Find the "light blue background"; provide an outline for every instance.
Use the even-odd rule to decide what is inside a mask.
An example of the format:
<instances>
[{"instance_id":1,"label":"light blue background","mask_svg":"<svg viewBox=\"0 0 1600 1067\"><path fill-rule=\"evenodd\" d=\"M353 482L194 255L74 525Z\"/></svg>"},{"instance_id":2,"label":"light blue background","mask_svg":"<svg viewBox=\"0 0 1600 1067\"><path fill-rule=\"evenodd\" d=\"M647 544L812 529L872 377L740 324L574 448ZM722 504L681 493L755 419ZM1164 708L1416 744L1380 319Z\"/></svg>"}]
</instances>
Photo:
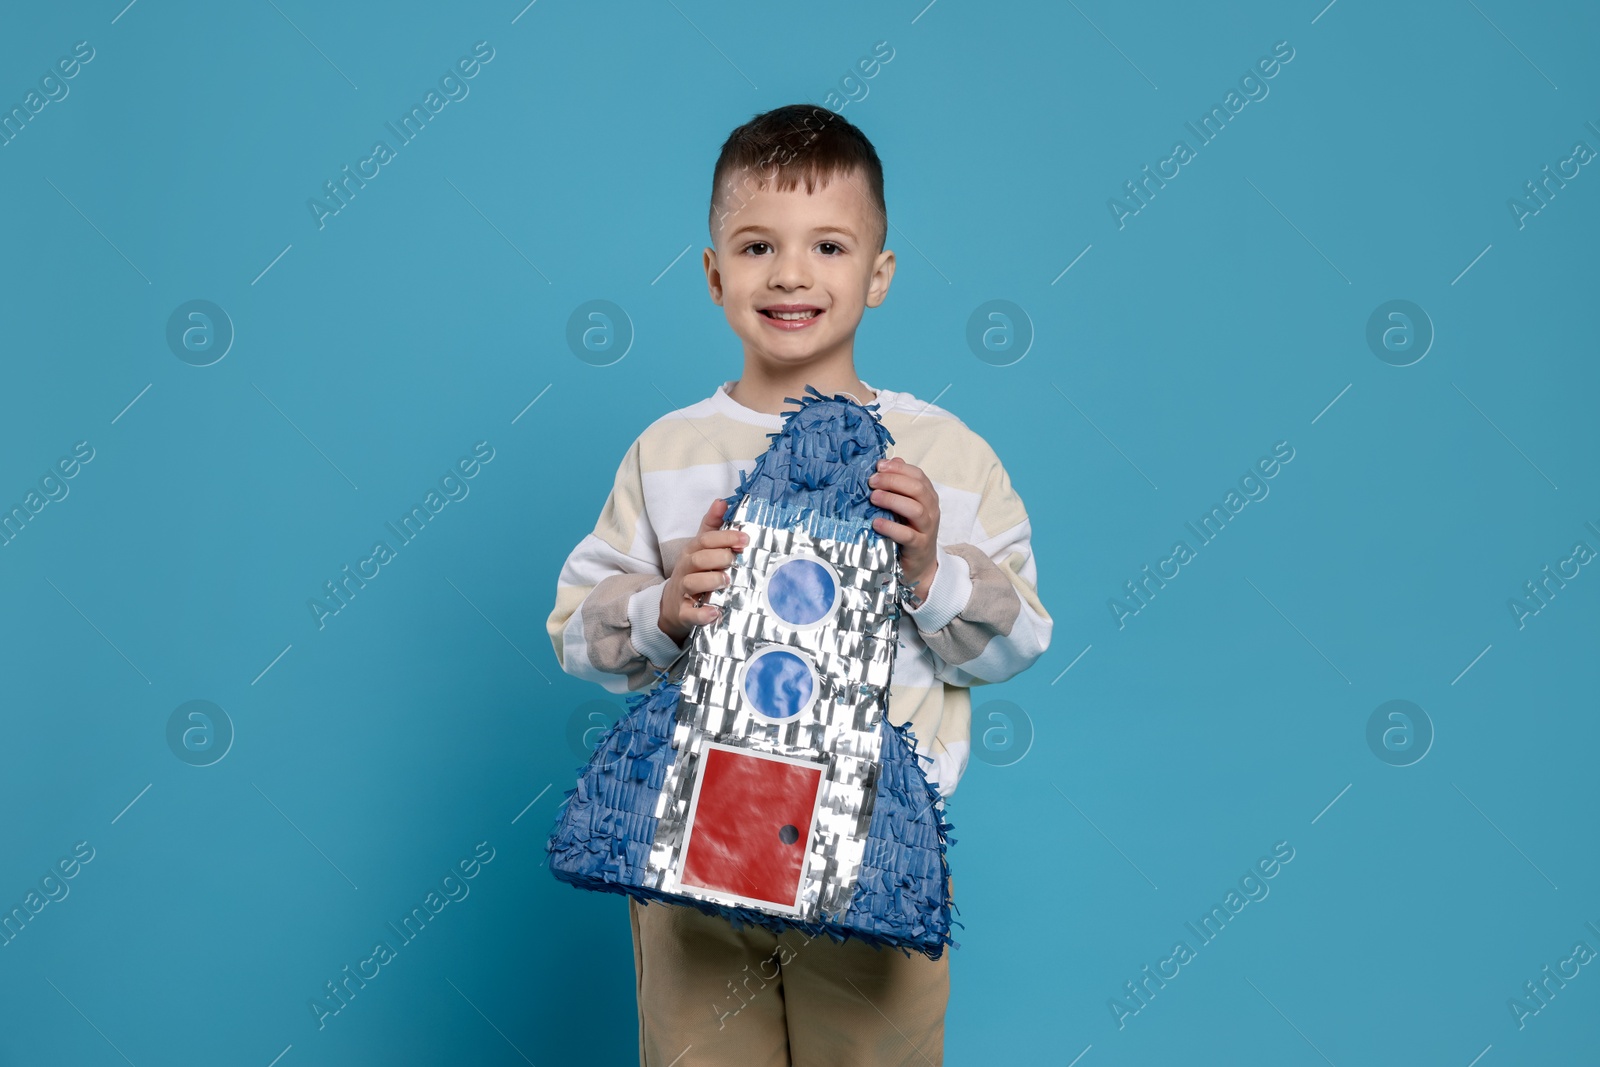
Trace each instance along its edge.
<instances>
[{"instance_id":1,"label":"light blue background","mask_svg":"<svg viewBox=\"0 0 1600 1067\"><path fill-rule=\"evenodd\" d=\"M845 108L884 159L895 285L856 338L861 376L951 408L998 450L1028 508L1053 645L1032 671L973 696L983 752L950 804L959 935L948 1024L949 1063L1455 1065L1593 1063L1600 1035L1600 969L1591 963L1520 1030L1506 1003L1581 940L1600 951L1596 702L1599 571L1589 565L1520 630L1506 602L1600 523L1594 317L1600 173L1591 163L1520 229L1506 203L1580 139L1600 150L1596 15L1587 5L1461 2L1203 5L564 3L342 5L101 1L11 8L0 31L0 105L9 110L80 39L97 54L0 154L8 237L0 264L0 502L9 510L80 439L96 456L0 555L5 692L0 905L11 909L78 840L96 855L0 954L0 1064L630 1063L635 1053L634 979L625 903L558 884L540 864L556 803L577 775L569 728L603 692L560 672L544 629L561 560L594 523L624 449L645 423L740 374L740 350L700 271L712 166L724 137L759 110L825 96L881 40L895 53ZM321 230L305 204L482 39L496 50L469 87ZM1296 450L1269 488L1120 630L1107 604L1280 440ZM481 440L495 450L469 487L321 630L306 605ZM1226 930L1121 1029L1107 1005L1280 840L1296 855ZM1121 230L1106 204L1283 39L1295 58ZM322 1030L307 1005L484 840L495 859ZM1367 316L1392 298L1420 304L1438 333L1424 360L1395 368L1366 347ZM193 298L220 304L238 333L225 359L195 368L167 348L167 319ZM1391 767L1366 745L1367 719L1392 698L1423 707L1437 735L1420 763ZM167 747L173 709L198 698L222 707L237 733L225 759L194 768ZM567 347L568 317L596 298L622 307L635 336L625 358L600 368ZM996 298L1022 308L1032 347L1009 367L979 359L965 341L970 315ZM1019 762L986 703L1013 702L1034 734Z\"/></svg>"}]
</instances>

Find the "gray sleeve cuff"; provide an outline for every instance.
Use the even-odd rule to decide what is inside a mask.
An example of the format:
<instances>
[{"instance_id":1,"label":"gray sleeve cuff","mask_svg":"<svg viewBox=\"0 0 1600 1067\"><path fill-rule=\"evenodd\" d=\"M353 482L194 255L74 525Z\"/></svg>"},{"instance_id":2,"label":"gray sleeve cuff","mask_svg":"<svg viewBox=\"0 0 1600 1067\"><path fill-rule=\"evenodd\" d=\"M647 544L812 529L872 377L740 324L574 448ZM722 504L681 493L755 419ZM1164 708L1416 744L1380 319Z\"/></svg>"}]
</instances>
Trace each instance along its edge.
<instances>
[{"instance_id":1,"label":"gray sleeve cuff","mask_svg":"<svg viewBox=\"0 0 1600 1067\"><path fill-rule=\"evenodd\" d=\"M630 625L630 639L635 649L659 669L666 669L682 651L679 645L659 629L659 616L663 579L639 590L630 597L628 603L628 617Z\"/></svg>"},{"instance_id":2,"label":"gray sleeve cuff","mask_svg":"<svg viewBox=\"0 0 1600 1067\"><path fill-rule=\"evenodd\" d=\"M937 568L934 578L922 607L908 612L920 633L933 633L943 628L968 606L973 590L970 567L965 558L947 551L942 544L936 547Z\"/></svg>"}]
</instances>

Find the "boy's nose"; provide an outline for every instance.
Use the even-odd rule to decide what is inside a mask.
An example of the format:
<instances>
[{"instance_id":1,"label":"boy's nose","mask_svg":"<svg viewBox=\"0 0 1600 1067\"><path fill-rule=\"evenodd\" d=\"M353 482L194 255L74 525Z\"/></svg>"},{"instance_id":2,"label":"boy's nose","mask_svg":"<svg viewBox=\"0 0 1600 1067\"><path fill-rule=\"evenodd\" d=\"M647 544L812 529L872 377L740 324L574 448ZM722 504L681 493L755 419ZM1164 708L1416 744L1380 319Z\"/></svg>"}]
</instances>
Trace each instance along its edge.
<instances>
[{"instance_id":1,"label":"boy's nose","mask_svg":"<svg viewBox=\"0 0 1600 1067\"><path fill-rule=\"evenodd\" d=\"M809 274L803 253L784 253L774 257L771 283L778 288L790 289L806 285L809 281Z\"/></svg>"}]
</instances>

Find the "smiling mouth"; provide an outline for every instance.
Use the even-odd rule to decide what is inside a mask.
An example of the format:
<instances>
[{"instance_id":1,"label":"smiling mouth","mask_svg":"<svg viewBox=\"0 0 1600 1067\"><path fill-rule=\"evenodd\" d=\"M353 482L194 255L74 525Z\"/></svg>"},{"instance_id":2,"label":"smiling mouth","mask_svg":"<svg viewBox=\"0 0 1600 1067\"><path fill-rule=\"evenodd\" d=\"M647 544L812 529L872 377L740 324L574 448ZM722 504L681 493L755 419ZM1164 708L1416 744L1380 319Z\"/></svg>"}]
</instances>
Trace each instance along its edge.
<instances>
[{"instance_id":1,"label":"smiling mouth","mask_svg":"<svg viewBox=\"0 0 1600 1067\"><path fill-rule=\"evenodd\" d=\"M800 311L796 312L776 311L761 308L760 313L767 317L782 321L803 321L817 317L823 313L819 310Z\"/></svg>"}]
</instances>

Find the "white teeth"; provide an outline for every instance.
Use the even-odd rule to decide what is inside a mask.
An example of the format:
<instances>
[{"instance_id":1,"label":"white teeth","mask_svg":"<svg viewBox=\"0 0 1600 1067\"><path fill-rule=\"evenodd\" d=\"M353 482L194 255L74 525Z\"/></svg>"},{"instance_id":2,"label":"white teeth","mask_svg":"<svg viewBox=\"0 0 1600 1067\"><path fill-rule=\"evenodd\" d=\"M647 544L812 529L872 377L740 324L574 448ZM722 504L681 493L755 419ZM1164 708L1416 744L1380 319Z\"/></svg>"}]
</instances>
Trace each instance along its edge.
<instances>
[{"instance_id":1,"label":"white teeth","mask_svg":"<svg viewBox=\"0 0 1600 1067\"><path fill-rule=\"evenodd\" d=\"M812 318L820 313L814 310L799 312L782 312L773 310L769 310L767 314L775 318L786 321L792 321Z\"/></svg>"}]
</instances>

